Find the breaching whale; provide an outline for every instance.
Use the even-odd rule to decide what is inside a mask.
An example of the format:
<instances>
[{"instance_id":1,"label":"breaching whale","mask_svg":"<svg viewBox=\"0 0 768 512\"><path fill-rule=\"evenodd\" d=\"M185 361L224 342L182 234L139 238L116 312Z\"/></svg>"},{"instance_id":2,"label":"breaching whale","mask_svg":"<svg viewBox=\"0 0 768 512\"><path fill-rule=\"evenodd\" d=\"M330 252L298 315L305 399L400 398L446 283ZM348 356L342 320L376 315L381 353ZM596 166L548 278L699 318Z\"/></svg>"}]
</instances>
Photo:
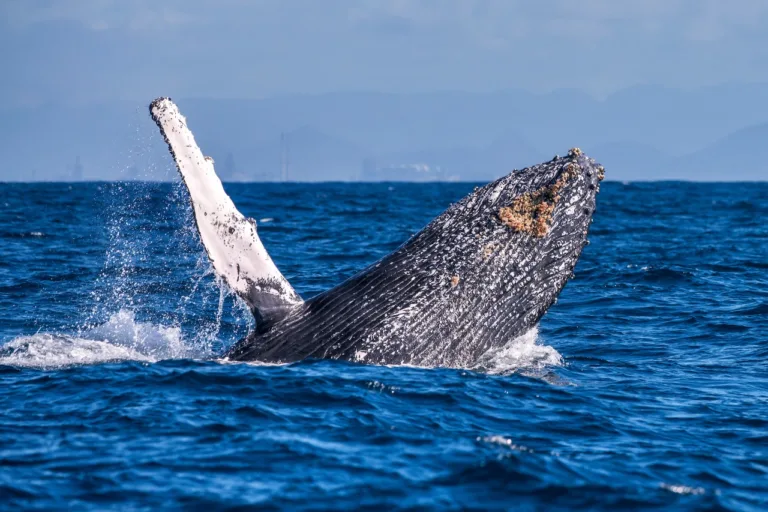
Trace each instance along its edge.
<instances>
[{"instance_id":1,"label":"breaching whale","mask_svg":"<svg viewBox=\"0 0 768 512\"><path fill-rule=\"evenodd\" d=\"M204 156L176 105L168 98L158 98L150 104L150 113L164 137L189 193L199 234L216 274L249 306L256 320L256 329L223 354L230 360L288 362L309 358L334 358L373 364L403 364L458 367L474 365L487 350L500 347L534 327L569 280L586 241L604 168L575 148L566 155L510 174L475 190L449 208L392 253L333 288L304 301L277 268L258 237L256 222L243 216L229 198L215 172L212 159Z\"/></svg>"}]
</instances>

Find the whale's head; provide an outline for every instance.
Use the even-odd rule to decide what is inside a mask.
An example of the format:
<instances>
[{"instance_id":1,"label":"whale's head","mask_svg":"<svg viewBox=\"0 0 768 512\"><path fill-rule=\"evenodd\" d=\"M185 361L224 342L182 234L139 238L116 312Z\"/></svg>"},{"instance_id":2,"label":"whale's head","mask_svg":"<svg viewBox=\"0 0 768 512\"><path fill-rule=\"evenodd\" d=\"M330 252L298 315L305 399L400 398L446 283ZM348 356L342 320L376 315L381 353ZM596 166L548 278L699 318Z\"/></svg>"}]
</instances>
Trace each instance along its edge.
<instances>
[{"instance_id":1,"label":"whale's head","mask_svg":"<svg viewBox=\"0 0 768 512\"><path fill-rule=\"evenodd\" d=\"M478 327L474 332L465 334L459 342L472 359L488 349L505 343L535 326L571 277L578 258L585 245L604 171L601 165L574 148L565 156L512 173L475 191L445 212L434 224L442 231L440 238L453 235L455 241L453 253L446 263L449 268L446 286L454 300L456 314Z\"/></svg>"},{"instance_id":2,"label":"whale's head","mask_svg":"<svg viewBox=\"0 0 768 512\"><path fill-rule=\"evenodd\" d=\"M604 169L575 148L568 155L512 173L474 191L448 209L392 253L331 290L313 297L266 333L257 333L228 354L235 359L293 360L309 357L350 359L369 363L453 366L474 366L488 350L502 346L535 326L572 275L577 259L585 245Z\"/></svg>"}]
</instances>

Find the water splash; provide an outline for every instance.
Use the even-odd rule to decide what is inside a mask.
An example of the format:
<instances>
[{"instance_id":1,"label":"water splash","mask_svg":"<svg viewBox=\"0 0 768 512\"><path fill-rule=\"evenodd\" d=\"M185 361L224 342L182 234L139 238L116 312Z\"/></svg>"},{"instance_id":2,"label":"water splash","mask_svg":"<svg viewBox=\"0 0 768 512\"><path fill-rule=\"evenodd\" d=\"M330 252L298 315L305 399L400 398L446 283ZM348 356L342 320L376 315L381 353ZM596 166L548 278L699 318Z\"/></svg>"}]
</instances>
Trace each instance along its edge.
<instances>
[{"instance_id":1,"label":"water splash","mask_svg":"<svg viewBox=\"0 0 768 512\"><path fill-rule=\"evenodd\" d=\"M128 360L152 362L151 358L128 348L115 345L107 342L83 339L72 336L46 333L41 333L29 336L22 336L12 340L0 347L0 366L9 366L26 368L49 369L57 369L69 366L95 364Z\"/></svg>"},{"instance_id":2,"label":"water splash","mask_svg":"<svg viewBox=\"0 0 768 512\"><path fill-rule=\"evenodd\" d=\"M502 347L491 349L484 354L473 369L491 374L498 374L502 375L519 372L532 375L545 371L550 367L563 365L563 358L553 347L539 344L539 334L538 325L524 334L512 340Z\"/></svg>"},{"instance_id":3,"label":"water splash","mask_svg":"<svg viewBox=\"0 0 768 512\"><path fill-rule=\"evenodd\" d=\"M44 333L18 337L0 347L0 365L35 368L50 369L79 365L97 364L106 362L129 361L156 362L161 360L189 358L208 358L212 355L196 345L186 342L178 326L166 326L137 321L133 312L129 310L123 309L113 315L105 323L85 330L75 335Z\"/></svg>"},{"instance_id":4,"label":"water splash","mask_svg":"<svg viewBox=\"0 0 768 512\"><path fill-rule=\"evenodd\" d=\"M147 322L140 322L136 320L134 312L126 309L122 309L116 313L105 323L87 330L82 333L80 337L89 340L105 342L137 352L154 360L189 358L202 358L208 355L205 347L197 346L185 342L180 327L159 325Z\"/></svg>"},{"instance_id":5,"label":"water splash","mask_svg":"<svg viewBox=\"0 0 768 512\"><path fill-rule=\"evenodd\" d=\"M76 336L86 339L104 334L108 341L120 344L121 335L129 331L128 324L141 330L129 339L145 339L144 345L152 342L154 358L189 357L210 354L228 343L245 335L253 323L250 313L246 315L223 283L217 280L200 242L186 191L178 179L170 189L151 182L126 183L120 182L106 185L102 191L102 220L108 241L103 266L91 291L91 298ZM147 159L143 149L129 155L135 171L137 163L142 170L141 179L152 178L158 171L153 158ZM178 332L173 336L146 336L147 325L156 329L173 329ZM157 297L163 297L162 306L157 308ZM175 173L169 160L167 167ZM170 344L162 347L159 340Z\"/></svg>"}]
</instances>

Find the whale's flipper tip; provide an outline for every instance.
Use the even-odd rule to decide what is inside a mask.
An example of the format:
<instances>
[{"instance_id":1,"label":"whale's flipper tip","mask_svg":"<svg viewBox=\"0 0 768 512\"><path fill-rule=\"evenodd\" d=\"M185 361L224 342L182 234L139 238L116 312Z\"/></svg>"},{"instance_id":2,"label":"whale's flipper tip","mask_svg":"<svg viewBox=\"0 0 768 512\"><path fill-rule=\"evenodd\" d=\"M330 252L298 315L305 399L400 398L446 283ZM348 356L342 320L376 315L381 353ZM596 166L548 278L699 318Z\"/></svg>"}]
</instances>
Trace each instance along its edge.
<instances>
[{"instance_id":1,"label":"whale's flipper tip","mask_svg":"<svg viewBox=\"0 0 768 512\"><path fill-rule=\"evenodd\" d=\"M157 117L162 109L174 104L170 97L158 97L149 104L149 108L150 114L155 121L157 121Z\"/></svg>"}]
</instances>

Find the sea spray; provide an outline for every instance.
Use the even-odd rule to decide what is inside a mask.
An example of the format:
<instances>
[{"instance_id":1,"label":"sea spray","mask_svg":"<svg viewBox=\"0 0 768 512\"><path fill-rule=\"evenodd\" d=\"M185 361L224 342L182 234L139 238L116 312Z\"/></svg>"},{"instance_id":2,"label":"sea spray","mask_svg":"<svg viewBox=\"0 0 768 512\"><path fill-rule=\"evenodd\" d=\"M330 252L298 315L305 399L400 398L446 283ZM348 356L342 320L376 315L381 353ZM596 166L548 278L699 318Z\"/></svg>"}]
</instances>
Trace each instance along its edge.
<instances>
[{"instance_id":1,"label":"sea spray","mask_svg":"<svg viewBox=\"0 0 768 512\"><path fill-rule=\"evenodd\" d=\"M118 182L104 185L101 190L101 218L108 241L103 266L93 286L90 302L76 335L82 336L110 323L117 314L129 313L137 320L185 332L183 339L192 354L211 354L246 334L253 325L252 317L215 277L198 237L185 189L177 182L170 186L147 181L143 182ZM159 296L163 296L162 307L157 307ZM229 325L222 333L222 321ZM180 281L179 274L187 276Z\"/></svg>"},{"instance_id":2,"label":"sea spray","mask_svg":"<svg viewBox=\"0 0 768 512\"><path fill-rule=\"evenodd\" d=\"M491 349L482 356L474 369L492 374L509 374L521 371L528 375L536 376L550 367L563 365L563 358L554 348L540 343L539 328L537 326L524 334L510 341L502 347Z\"/></svg>"}]
</instances>

